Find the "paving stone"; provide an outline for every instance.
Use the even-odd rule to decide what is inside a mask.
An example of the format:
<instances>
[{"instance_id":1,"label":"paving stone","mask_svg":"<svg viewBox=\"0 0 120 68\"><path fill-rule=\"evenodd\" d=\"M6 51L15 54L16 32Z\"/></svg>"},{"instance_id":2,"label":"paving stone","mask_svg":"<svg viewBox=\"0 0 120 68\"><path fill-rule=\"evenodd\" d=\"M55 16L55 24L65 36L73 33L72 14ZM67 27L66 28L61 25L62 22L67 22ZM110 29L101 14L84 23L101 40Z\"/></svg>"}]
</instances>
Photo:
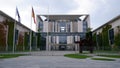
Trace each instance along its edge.
<instances>
[{"instance_id":1,"label":"paving stone","mask_svg":"<svg viewBox=\"0 0 120 68\"><path fill-rule=\"evenodd\" d=\"M116 61L105 61L91 60L90 58L88 59L78 59L68 58L63 56L63 53L66 54L66 53L70 53L70 52L62 52L58 51L59 52L52 52L53 53L52 57L50 54L52 53L50 52L32 52L31 55L27 56L21 56L16 58L6 59L2 59L2 62L0 59L0 68L119 68L120 66L120 59L116 59ZM75 53L76 52L72 52L71 53ZM56 56L57 55L59 56Z\"/></svg>"}]
</instances>

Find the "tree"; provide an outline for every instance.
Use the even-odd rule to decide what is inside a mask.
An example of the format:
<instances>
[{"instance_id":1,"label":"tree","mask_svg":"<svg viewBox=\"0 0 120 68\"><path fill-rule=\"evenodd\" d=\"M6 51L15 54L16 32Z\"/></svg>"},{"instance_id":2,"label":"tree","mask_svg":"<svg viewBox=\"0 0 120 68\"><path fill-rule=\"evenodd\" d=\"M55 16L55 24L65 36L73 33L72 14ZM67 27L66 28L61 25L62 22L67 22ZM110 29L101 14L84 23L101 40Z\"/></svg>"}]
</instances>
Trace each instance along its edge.
<instances>
[{"instance_id":1,"label":"tree","mask_svg":"<svg viewBox=\"0 0 120 68\"><path fill-rule=\"evenodd\" d=\"M103 49L106 50L110 50L111 46L110 48L108 36L108 31L111 27L111 25L106 25L102 30L102 39Z\"/></svg>"},{"instance_id":2,"label":"tree","mask_svg":"<svg viewBox=\"0 0 120 68\"><path fill-rule=\"evenodd\" d=\"M92 28L87 28L87 32L91 32Z\"/></svg>"},{"instance_id":3,"label":"tree","mask_svg":"<svg viewBox=\"0 0 120 68\"><path fill-rule=\"evenodd\" d=\"M99 50L99 46L97 44L97 36L95 32L92 37L92 38L94 42L94 44L97 50Z\"/></svg>"},{"instance_id":4,"label":"tree","mask_svg":"<svg viewBox=\"0 0 120 68\"><path fill-rule=\"evenodd\" d=\"M115 44L114 48L118 50L119 48L120 50L120 26L117 26L117 29L118 31L115 36L115 40L114 43L115 41L114 45Z\"/></svg>"}]
</instances>

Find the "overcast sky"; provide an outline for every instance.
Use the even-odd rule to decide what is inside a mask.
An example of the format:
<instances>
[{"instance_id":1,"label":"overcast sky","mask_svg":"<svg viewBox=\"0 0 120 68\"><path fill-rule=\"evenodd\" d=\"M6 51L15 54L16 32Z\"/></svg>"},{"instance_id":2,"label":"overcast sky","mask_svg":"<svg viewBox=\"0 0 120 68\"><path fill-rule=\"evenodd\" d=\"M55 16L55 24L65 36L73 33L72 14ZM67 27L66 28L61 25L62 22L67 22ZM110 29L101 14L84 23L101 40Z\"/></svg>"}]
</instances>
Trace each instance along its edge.
<instances>
[{"instance_id":1,"label":"overcast sky","mask_svg":"<svg viewBox=\"0 0 120 68\"><path fill-rule=\"evenodd\" d=\"M48 5L49 7L49 14L90 14L91 28L95 29L96 28L97 28L103 24L107 22L113 18L119 15L120 13L120 0L0 0L0 10L4 12L10 16L14 18L15 18L16 6L18 7L18 10L21 17L22 24L23 24L30 28L31 18L31 7L33 6L35 14L48 14ZM35 30L35 26L36 26L33 22L32 24L32 29Z\"/></svg>"}]
</instances>

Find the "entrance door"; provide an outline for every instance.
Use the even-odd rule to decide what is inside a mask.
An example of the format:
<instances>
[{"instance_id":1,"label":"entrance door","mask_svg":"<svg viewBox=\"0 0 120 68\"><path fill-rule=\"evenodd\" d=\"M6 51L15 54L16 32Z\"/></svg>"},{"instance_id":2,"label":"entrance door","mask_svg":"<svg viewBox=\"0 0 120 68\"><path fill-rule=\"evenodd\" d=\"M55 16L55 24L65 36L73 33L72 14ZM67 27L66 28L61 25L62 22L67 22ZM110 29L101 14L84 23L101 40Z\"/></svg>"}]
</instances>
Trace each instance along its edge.
<instances>
[{"instance_id":1,"label":"entrance door","mask_svg":"<svg viewBox=\"0 0 120 68\"><path fill-rule=\"evenodd\" d=\"M67 36L59 36L59 42L60 46L59 44L59 50L66 50L66 45L64 44L67 44Z\"/></svg>"}]
</instances>

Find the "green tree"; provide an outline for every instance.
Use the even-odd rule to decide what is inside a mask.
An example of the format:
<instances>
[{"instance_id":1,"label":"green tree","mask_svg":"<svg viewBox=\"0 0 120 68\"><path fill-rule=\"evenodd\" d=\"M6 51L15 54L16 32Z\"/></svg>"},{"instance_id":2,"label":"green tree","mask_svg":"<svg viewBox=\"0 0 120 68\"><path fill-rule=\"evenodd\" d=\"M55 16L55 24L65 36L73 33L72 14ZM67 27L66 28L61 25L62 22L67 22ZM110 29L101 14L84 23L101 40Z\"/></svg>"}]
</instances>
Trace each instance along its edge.
<instances>
[{"instance_id":1,"label":"green tree","mask_svg":"<svg viewBox=\"0 0 120 68\"><path fill-rule=\"evenodd\" d=\"M110 48L108 36L108 31L111 27L111 25L106 25L102 30L102 39L103 49L106 50L110 50L111 46Z\"/></svg>"},{"instance_id":2,"label":"green tree","mask_svg":"<svg viewBox=\"0 0 120 68\"><path fill-rule=\"evenodd\" d=\"M99 49L99 46L98 48L96 41L97 43L96 38L96 33L94 33L92 37L93 40L95 45L96 49Z\"/></svg>"},{"instance_id":3,"label":"green tree","mask_svg":"<svg viewBox=\"0 0 120 68\"><path fill-rule=\"evenodd\" d=\"M14 30L14 22L10 21L7 21L9 27L8 32L8 50L11 51L12 51L13 46L13 42Z\"/></svg>"},{"instance_id":4,"label":"green tree","mask_svg":"<svg viewBox=\"0 0 120 68\"><path fill-rule=\"evenodd\" d=\"M42 44L41 39L41 34L39 33L37 33L37 48L40 48L41 42Z\"/></svg>"},{"instance_id":5,"label":"green tree","mask_svg":"<svg viewBox=\"0 0 120 68\"><path fill-rule=\"evenodd\" d=\"M87 28L87 32L91 32L92 28Z\"/></svg>"},{"instance_id":6,"label":"green tree","mask_svg":"<svg viewBox=\"0 0 120 68\"><path fill-rule=\"evenodd\" d=\"M119 50L120 48L120 26L117 26L117 29L118 31L115 36L115 40L114 43L115 41L114 45L115 43L114 48L115 49Z\"/></svg>"},{"instance_id":7,"label":"green tree","mask_svg":"<svg viewBox=\"0 0 120 68\"><path fill-rule=\"evenodd\" d=\"M104 46L102 43L102 33L99 33L97 36L97 44L100 50L103 50L103 46Z\"/></svg>"}]
</instances>

